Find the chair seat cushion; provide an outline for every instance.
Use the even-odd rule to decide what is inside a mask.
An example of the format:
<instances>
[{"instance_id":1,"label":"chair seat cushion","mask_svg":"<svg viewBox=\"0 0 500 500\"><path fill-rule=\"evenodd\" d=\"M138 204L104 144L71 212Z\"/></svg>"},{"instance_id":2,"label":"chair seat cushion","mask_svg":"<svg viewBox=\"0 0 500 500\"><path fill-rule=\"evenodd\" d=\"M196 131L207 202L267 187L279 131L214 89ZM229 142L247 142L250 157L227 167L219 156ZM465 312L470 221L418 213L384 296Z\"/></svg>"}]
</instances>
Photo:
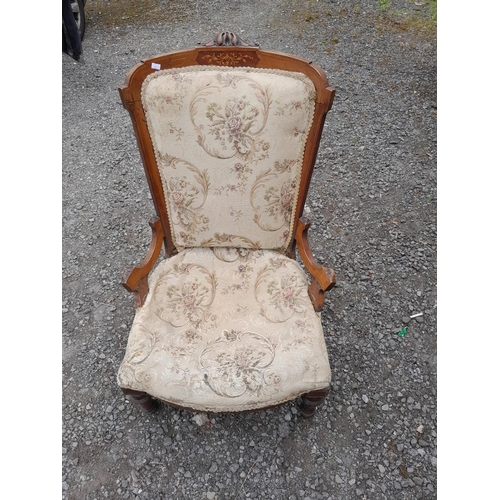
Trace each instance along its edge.
<instances>
[{"instance_id":1,"label":"chair seat cushion","mask_svg":"<svg viewBox=\"0 0 500 500\"><path fill-rule=\"evenodd\" d=\"M298 263L273 250L253 250L237 248L189 248L161 262L150 276L150 291L145 303L136 313L129 337L126 353L118 374L118 383L123 388L143 391L163 401L201 411L224 412L258 409L292 400L307 392L329 387L331 372L319 314L315 312L307 293L308 280Z\"/></svg>"}]
</instances>

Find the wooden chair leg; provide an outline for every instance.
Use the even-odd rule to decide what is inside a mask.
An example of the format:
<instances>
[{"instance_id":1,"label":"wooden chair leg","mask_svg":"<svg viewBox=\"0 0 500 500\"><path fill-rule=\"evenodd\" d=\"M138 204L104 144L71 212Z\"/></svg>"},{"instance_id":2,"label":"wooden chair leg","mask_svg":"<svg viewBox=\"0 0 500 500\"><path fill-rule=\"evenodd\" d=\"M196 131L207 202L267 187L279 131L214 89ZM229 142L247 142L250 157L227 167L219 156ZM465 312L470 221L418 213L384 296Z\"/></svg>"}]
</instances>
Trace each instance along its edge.
<instances>
[{"instance_id":1,"label":"wooden chair leg","mask_svg":"<svg viewBox=\"0 0 500 500\"><path fill-rule=\"evenodd\" d=\"M302 402L299 407L301 415L306 418L310 418L314 416L317 407L321 405L328 394L330 389L325 389L323 390L318 390L307 393L302 396Z\"/></svg>"},{"instance_id":2,"label":"wooden chair leg","mask_svg":"<svg viewBox=\"0 0 500 500\"><path fill-rule=\"evenodd\" d=\"M137 408L147 413L152 413L156 409L158 405L157 401L153 399L150 395L144 392L127 389L122 388L122 391Z\"/></svg>"}]
</instances>

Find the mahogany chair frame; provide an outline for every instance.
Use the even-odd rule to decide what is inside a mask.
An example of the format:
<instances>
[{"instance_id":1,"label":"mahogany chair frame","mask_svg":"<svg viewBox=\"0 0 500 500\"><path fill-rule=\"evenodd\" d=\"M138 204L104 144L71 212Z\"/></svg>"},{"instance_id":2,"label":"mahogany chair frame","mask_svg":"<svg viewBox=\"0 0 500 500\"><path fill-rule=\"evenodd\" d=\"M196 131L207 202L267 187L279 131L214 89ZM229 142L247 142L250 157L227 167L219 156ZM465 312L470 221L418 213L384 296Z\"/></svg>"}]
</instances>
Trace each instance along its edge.
<instances>
[{"instance_id":1,"label":"mahogany chair frame","mask_svg":"<svg viewBox=\"0 0 500 500\"><path fill-rule=\"evenodd\" d=\"M313 122L305 148L300 185L293 229L293 237L284 254L294 259L297 251L310 275L309 295L315 310L320 312L324 305L324 294L336 284L335 272L331 268L322 266L315 260L308 241L309 220L301 215L303 211L327 113L331 108L336 90L330 86L323 71L306 59L278 52L262 50L257 46L249 46L233 33L224 32L204 46L159 55L143 60L128 72L124 85L119 90L123 106L130 114L142 161L156 211L156 217L151 220L152 239L146 256L137 267L125 269L122 278L122 285L130 292L134 293L136 307L142 307L148 294L148 276L158 259L164 246L167 258L177 253L171 236L169 218L160 176L151 139L147 127L145 114L141 101L141 86L145 78L159 69L174 68L201 65L241 67L270 68L303 73L313 82L317 93ZM302 395L300 409L303 416L311 418L328 393L327 388ZM125 395L143 411L150 412L157 408L156 400L144 392L122 389Z\"/></svg>"}]
</instances>

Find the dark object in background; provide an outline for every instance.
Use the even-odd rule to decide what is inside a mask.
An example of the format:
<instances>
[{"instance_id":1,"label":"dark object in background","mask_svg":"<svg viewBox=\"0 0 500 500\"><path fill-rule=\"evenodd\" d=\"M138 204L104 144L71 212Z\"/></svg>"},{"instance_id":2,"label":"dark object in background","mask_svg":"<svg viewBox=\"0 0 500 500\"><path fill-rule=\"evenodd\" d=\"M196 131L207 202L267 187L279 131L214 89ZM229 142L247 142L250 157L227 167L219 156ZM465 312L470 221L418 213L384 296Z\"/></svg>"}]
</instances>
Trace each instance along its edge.
<instances>
[{"instance_id":1,"label":"dark object in background","mask_svg":"<svg viewBox=\"0 0 500 500\"><path fill-rule=\"evenodd\" d=\"M87 0L62 0L62 29L63 33L62 40L62 51L77 61L79 61L82 54L82 42L85 31L85 16L84 7Z\"/></svg>"}]
</instances>

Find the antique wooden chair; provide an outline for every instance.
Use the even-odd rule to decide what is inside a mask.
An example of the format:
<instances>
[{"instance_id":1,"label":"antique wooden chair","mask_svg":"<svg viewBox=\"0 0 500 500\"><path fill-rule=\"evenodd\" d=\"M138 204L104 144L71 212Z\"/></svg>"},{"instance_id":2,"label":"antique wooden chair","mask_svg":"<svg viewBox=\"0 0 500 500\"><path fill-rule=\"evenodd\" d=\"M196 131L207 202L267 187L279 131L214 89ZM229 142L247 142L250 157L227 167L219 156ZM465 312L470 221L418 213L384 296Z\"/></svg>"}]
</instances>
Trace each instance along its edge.
<instances>
[{"instance_id":1,"label":"antique wooden chair","mask_svg":"<svg viewBox=\"0 0 500 500\"><path fill-rule=\"evenodd\" d=\"M130 113L157 215L150 223L153 232L149 251L140 265L124 273L123 286L135 294L136 313L118 376L118 385L135 404L149 413L159 401L178 407L208 412L235 412L268 408L299 398L302 415L311 417L328 393L331 373L320 317L325 292L335 284L334 270L316 263L306 238L310 222L301 217L326 116L335 96L323 72L305 59L248 46L234 34L226 31L204 46L150 58L131 69L120 92L123 104ZM294 259L296 248L310 277ZM164 244L167 257L157 262Z\"/></svg>"}]
</instances>

